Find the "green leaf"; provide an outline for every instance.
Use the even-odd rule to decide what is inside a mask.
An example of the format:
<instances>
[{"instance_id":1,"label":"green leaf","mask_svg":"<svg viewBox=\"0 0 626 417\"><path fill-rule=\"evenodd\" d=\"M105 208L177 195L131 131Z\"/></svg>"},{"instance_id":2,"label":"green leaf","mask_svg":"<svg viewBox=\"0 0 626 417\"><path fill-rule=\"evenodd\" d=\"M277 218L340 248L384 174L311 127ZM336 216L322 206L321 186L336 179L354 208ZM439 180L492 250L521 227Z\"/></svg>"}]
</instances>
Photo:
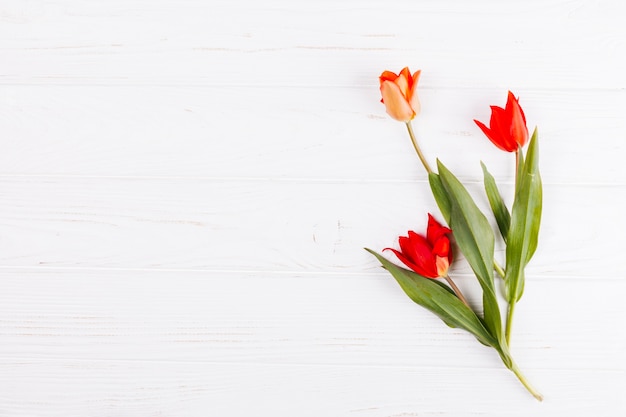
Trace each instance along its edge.
<instances>
[{"instance_id":1,"label":"green leaf","mask_svg":"<svg viewBox=\"0 0 626 417\"><path fill-rule=\"evenodd\" d=\"M518 192L520 184L520 180L523 176L524 164L524 156L523 151L521 147L518 147L518 151L516 154L516 172L515 193L517 193Z\"/></svg>"},{"instance_id":2,"label":"green leaf","mask_svg":"<svg viewBox=\"0 0 626 417\"><path fill-rule=\"evenodd\" d=\"M505 242L507 241L508 232L510 225L510 213L504 202L498 189L494 178L488 171L486 166L481 162L484 175L484 184L487 196L499 229L502 236Z\"/></svg>"},{"instance_id":3,"label":"green leaf","mask_svg":"<svg viewBox=\"0 0 626 417\"><path fill-rule=\"evenodd\" d=\"M376 257L385 269L390 272L407 295L416 303L429 310L439 317L449 326L464 329L472 334L483 344L494 347L499 346L497 342L485 327L480 318L467 306L446 286L440 282L422 276L414 272L396 265L374 251L366 248L366 250Z\"/></svg>"},{"instance_id":4,"label":"green leaf","mask_svg":"<svg viewBox=\"0 0 626 417\"><path fill-rule=\"evenodd\" d=\"M494 251L494 236L493 231L487 219L477 206L461 182L438 160L439 176L442 184L446 190L450 206L450 218L449 225L453 232L454 237L460 249L477 277L483 291L483 298L484 320L492 336L497 340L501 340L502 332L502 326L501 317L496 295L493 273Z\"/></svg>"},{"instance_id":5,"label":"green leaf","mask_svg":"<svg viewBox=\"0 0 626 417\"><path fill-rule=\"evenodd\" d=\"M542 186L538 163L538 134L536 128L530 142L527 155L517 181L517 188L511 215L511 226L508 234L506 252L506 269L505 282L506 296L509 303L515 303L521 298L524 288L524 269L532 257L537 247L542 209Z\"/></svg>"},{"instance_id":6,"label":"green leaf","mask_svg":"<svg viewBox=\"0 0 626 417\"><path fill-rule=\"evenodd\" d=\"M438 174L431 172L429 175L429 181L433 195L435 199L446 222L449 223L450 219L450 202L445 187L444 187Z\"/></svg>"}]
</instances>

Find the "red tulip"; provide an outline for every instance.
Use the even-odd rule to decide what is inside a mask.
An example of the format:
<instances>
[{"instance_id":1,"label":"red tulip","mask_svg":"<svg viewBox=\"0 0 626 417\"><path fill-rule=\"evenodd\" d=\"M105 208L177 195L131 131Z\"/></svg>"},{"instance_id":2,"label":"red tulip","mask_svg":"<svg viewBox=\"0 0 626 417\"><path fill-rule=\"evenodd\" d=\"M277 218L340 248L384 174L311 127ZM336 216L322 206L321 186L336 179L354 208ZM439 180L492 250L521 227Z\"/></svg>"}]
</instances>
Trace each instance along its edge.
<instances>
[{"instance_id":1,"label":"red tulip","mask_svg":"<svg viewBox=\"0 0 626 417\"><path fill-rule=\"evenodd\" d=\"M509 91L505 109L495 106L491 106L492 111L489 128L481 122L474 120L489 139L499 148L508 152L516 152L520 146L524 146L528 139L528 130L526 124L525 115L513 93Z\"/></svg>"},{"instance_id":2,"label":"red tulip","mask_svg":"<svg viewBox=\"0 0 626 417\"><path fill-rule=\"evenodd\" d=\"M382 97L381 102L385 104L387 113L394 119L403 122L407 122L413 119L420 112L421 106L416 91L418 81L421 71L417 70L412 76L407 66L397 75L390 71L384 71L379 78Z\"/></svg>"},{"instance_id":3,"label":"red tulip","mask_svg":"<svg viewBox=\"0 0 626 417\"><path fill-rule=\"evenodd\" d=\"M428 278L436 278L446 276L449 267L452 261L452 254L448 234L453 233L450 229L440 225L430 213L428 223L426 238L412 231L408 231L408 237L403 236L399 237L399 243L401 251L390 248L383 249L393 251L401 262L417 273Z\"/></svg>"}]
</instances>

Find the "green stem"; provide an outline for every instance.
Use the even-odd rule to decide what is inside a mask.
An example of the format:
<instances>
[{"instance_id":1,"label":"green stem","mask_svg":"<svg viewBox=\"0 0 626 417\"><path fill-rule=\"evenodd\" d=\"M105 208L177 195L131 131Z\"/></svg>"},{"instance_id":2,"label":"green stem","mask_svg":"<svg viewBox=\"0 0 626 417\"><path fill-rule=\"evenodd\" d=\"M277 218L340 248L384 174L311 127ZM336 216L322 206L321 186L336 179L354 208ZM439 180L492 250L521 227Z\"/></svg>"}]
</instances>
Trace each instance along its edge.
<instances>
[{"instance_id":1,"label":"green stem","mask_svg":"<svg viewBox=\"0 0 626 417\"><path fill-rule=\"evenodd\" d=\"M514 362L513 362L510 368L511 371L516 375L519 380L530 393L539 401L543 401L543 395L537 391L529 382L526 378L521 372L521 371Z\"/></svg>"},{"instance_id":2,"label":"green stem","mask_svg":"<svg viewBox=\"0 0 626 417\"><path fill-rule=\"evenodd\" d=\"M505 333L505 338L507 345L510 345L510 341L512 325L513 318L515 305L515 302L510 302L508 306L507 318L506 322Z\"/></svg>"},{"instance_id":3,"label":"green stem","mask_svg":"<svg viewBox=\"0 0 626 417\"><path fill-rule=\"evenodd\" d=\"M406 124L411 140L415 150L416 151L419 158L424 167L429 174L433 172L425 158L417 142L417 140L412 128L411 121L407 121Z\"/></svg>"},{"instance_id":4,"label":"green stem","mask_svg":"<svg viewBox=\"0 0 626 417\"><path fill-rule=\"evenodd\" d=\"M519 164L519 148L517 149L515 153L515 183L517 187L518 176Z\"/></svg>"},{"instance_id":5,"label":"green stem","mask_svg":"<svg viewBox=\"0 0 626 417\"><path fill-rule=\"evenodd\" d=\"M453 290L457 296L467 307L471 309L470 305L469 304L464 296L460 290L448 275L445 275L443 278L446 280Z\"/></svg>"},{"instance_id":6,"label":"green stem","mask_svg":"<svg viewBox=\"0 0 626 417\"><path fill-rule=\"evenodd\" d=\"M495 347L504 363L507 368L513 372L518 379L527 390L532 395L539 401L543 400L542 394L537 391L530 383L522 373L510 354L508 349L508 345L504 343L504 346L499 346Z\"/></svg>"},{"instance_id":7,"label":"green stem","mask_svg":"<svg viewBox=\"0 0 626 417\"><path fill-rule=\"evenodd\" d=\"M505 271L504 270L498 263L494 258L493 265L495 270L498 274L500 277L504 279L505 275Z\"/></svg>"}]
</instances>

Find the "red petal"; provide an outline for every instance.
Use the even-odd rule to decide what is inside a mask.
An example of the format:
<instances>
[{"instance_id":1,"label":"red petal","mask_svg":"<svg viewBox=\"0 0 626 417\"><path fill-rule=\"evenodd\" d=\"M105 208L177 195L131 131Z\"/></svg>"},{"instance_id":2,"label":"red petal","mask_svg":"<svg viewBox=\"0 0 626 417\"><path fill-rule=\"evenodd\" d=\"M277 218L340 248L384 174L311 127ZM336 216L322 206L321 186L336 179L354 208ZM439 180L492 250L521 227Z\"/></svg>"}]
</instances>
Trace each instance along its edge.
<instances>
[{"instance_id":1,"label":"red petal","mask_svg":"<svg viewBox=\"0 0 626 417\"><path fill-rule=\"evenodd\" d=\"M390 71L384 71L380 76L379 78L381 85L383 81L395 81L396 78L398 78L398 75Z\"/></svg>"},{"instance_id":2,"label":"red petal","mask_svg":"<svg viewBox=\"0 0 626 417\"><path fill-rule=\"evenodd\" d=\"M402 237L398 240L403 253L415 263L422 263L422 260L430 257L432 249L432 246L428 242L425 237L418 234L412 231L408 231L408 237Z\"/></svg>"},{"instance_id":3,"label":"red petal","mask_svg":"<svg viewBox=\"0 0 626 417\"><path fill-rule=\"evenodd\" d=\"M491 130L495 132L498 137L501 137L508 133L508 116L506 110L497 106L490 106L492 111L490 122L490 126Z\"/></svg>"},{"instance_id":4,"label":"red petal","mask_svg":"<svg viewBox=\"0 0 626 417\"><path fill-rule=\"evenodd\" d=\"M438 274L429 269L426 269L421 266L414 263L411 260L404 256L404 254L392 248L384 248L383 250L390 250L394 252L394 253L402 263L415 272L427 278L437 278ZM435 270L436 272L436 265Z\"/></svg>"},{"instance_id":5,"label":"red petal","mask_svg":"<svg viewBox=\"0 0 626 417\"><path fill-rule=\"evenodd\" d=\"M400 242L400 244L403 254L415 265L419 267L420 271L414 270L423 275L429 277L436 277L436 267L432 251L432 247L428 242L424 236L416 234L415 232L409 231L409 237Z\"/></svg>"},{"instance_id":6,"label":"red petal","mask_svg":"<svg viewBox=\"0 0 626 417\"><path fill-rule=\"evenodd\" d=\"M509 133L518 145L523 147L528 139L528 129L526 125L525 115L513 93L509 91L507 100L506 109L510 122L510 126Z\"/></svg>"},{"instance_id":7,"label":"red petal","mask_svg":"<svg viewBox=\"0 0 626 417\"><path fill-rule=\"evenodd\" d=\"M493 137L492 131L483 123L479 121L474 119L474 121L487 137L488 138L493 142L495 143Z\"/></svg>"},{"instance_id":8,"label":"red petal","mask_svg":"<svg viewBox=\"0 0 626 417\"><path fill-rule=\"evenodd\" d=\"M510 152L510 151L501 145L501 141L500 136L497 131L490 129L485 125L481 122L474 120L475 122L478 126L492 143L500 149L504 151Z\"/></svg>"},{"instance_id":9,"label":"red petal","mask_svg":"<svg viewBox=\"0 0 626 417\"><path fill-rule=\"evenodd\" d=\"M505 109L495 106L491 106L492 112L490 123L492 135L487 137L499 148L505 151L510 152L516 151L518 146L516 141L510 136L510 120Z\"/></svg>"},{"instance_id":10,"label":"red petal","mask_svg":"<svg viewBox=\"0 0 626 417\"><path fill-rule=\"evenodd\" d=\"M433 247L433 254L440 257L447 257L450 251L450 242L448 238L444 236L444 237L439 238L435 243Z\"/></svg>"},{"instance_id":11,"label":"red petal","mask_svg":"<svg viewBox=\"0 0 626 417\"><path fill-rule=\"evenodd\" d=\"M448 228L443 226L436 221L433 216L429 213L428 215L427 240L432 247L437 240L443 236L453 232Z\"/></svg>"}]
</instances>

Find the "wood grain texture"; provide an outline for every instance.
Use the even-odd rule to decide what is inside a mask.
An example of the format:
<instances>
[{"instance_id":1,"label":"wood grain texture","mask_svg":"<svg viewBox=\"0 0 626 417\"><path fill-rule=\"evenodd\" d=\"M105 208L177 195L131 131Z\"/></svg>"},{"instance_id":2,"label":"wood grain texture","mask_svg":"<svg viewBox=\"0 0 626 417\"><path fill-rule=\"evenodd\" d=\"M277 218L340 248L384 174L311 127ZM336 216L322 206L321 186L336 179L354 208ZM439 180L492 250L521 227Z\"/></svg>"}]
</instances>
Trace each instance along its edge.
<instances>
[{"instance_id":1,"label":"wood grain texture","mask_svg":"<svg viewBox=\"0 0 626 417\"><path fill-rule=\"evenodd\" d=\"M44 175L126 177L240 178L244 179L405 180L425 178L421 166L417 163L404 126L386 117L376 86L347 88L256 87L24 86L3 87L0 102L0 124L5 140L12 144L11 152L0 153L0 175ZM626 147L623 133L626 129L626 91L571 90L555 91L516 89L526 111L530 128L538 125L543 178L546 183L626 184L626 171L621 159ZM490 116L489 104L505 105L506 90L493 88L485 89L435 89L420 91L421 100L425 103L423 112L414 122L416 131L430 160L440 157L461 178L483 181L479 161L484 160L499 180L511 181L511 156L496 152L472 119L488 121ZM581 151L593 146L593 152Z\"/></svg>"},{"instance_id":2,"label":"wood grain texture","mask_svg":"<svg viewBox=\"0 0 626 417\"><path fill-rule=\"evenodd\" d=\"M189 269L215 271L339 272L350 273L370 272L379 266L362 248L380 249L397 244L396 238L410 230L425 230L428 211L441 218L425 181L394 182L231 180L50 178L44 182L38 177L5 179L0 182L4 204L0 208L6 234L0 240L0 259L5 266L176 269ZM615 196L624 194L625 186L547 185L541 237L541 247L528 267L528 273L558 279L620 279L622 263L606 261L620 258L621 248L617 245L606 245L602 231L614 229L614 219L619 219L624 204L615 204ZM482 208L488 211L488 203L479 183L470 184L469 188ZM459 273L472 273L461 258L454 266ZM503 187L503 194L511 196L512 189ZM503 256L502 242L498 242L497 251ZM570 227L571 220L576 218L576 228ZM602 215L597 214L598 207L602 207Z\"/></svg>"},{"instance_id":3,"label":"wood grain texture","mask_svg":"<svg viewBox=\"0 0 626 417\"><path fill-rule=\"evenodd\" d=\"M519 1L503 3L426 0L417 2L398 1L386 2L350 0L338 2L326 0L304 5L282 0L259 4L247 1L132 1L117 0L105 2L53 1L13 2L3 8L3 48L6 59L2 78L9 83L155 84L345 86L372 84L372 74L379 74L381 66L400 68L410 62L427 63L433 85L438 87L563 88L623 88L626 84L626 68L619 56L625 44L619 1Z\"/></svg>"},{"instance_id":4,"label":"wood grain texture","mask_svg":"<svg viewBox=\"0 0 626 417\"><path fill-rule=\"evenodd\" d=\"M621 2L573 0L489 2L460 0L267 2L202 0L6 1L0 6L0 417L79 416L468 416L625 416L626 332L623 325L626 272L622 259L626 182L626 65L621 58L626 42ZM410 301L364 249L394 246L399 235L426 227L426 212L439 213L402 125L387 117L380 102L377 77L383 69L398 70L406 65L423 71L419 91L423 111L413 123L428 159L439 158L467 184L482 209L487 207L479 161L487 163L509 203L512 196L512 159L494 149L471 120L489 120L489 105L503 105L509 88L519 97L531 128L538 125L545 200L539 249L528 268L526 291L517 309L513 335L513 355L547 400L537 404L491 352L466 333L449 327ZM476 308L480 303L479 287L462 257L458 256L451 273Z\"/></svg>"}]
</instances>

